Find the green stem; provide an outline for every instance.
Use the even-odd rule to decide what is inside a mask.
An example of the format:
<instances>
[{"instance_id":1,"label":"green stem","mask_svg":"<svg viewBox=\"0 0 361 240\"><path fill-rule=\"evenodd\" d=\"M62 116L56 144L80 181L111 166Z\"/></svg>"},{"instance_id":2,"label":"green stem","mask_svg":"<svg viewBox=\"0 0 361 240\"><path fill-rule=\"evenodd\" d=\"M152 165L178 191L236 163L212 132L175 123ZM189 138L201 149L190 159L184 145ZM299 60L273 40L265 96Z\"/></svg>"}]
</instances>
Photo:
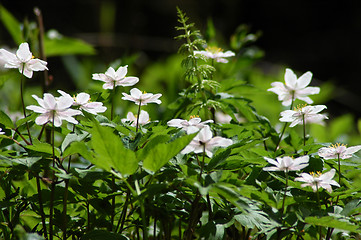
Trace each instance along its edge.
<instances>
[{"instance_id":1,"label":"green stem","mask_svg":"<svg viewBox=\"0 0 361 240\"><path fill-rule=\"evenodd\" d=\"M111 108L111 120L113 120L114 110L115 106L114 108L115 103L115 99L116 91L115 81L114 80L113 87L112 101Z\"/></svg>"},{"instance_id":2,"label":"green stem","mask_svg":"<svg viewBox=\"0 0 361 240\"><path fill-rule=\"evenodd\" d=\"M285 171L286 182L284 191L284 195L281 209L281 219L283 219L284 207L286 198L287 194L286 196L288 185L288 171Z\"/></svg>"},{"instance_id":3,"label":"green stem","mask_svg":"<svg viewBox=\"0 0 361 240\"><path fill-rule=\"evenodd\" d=\"M139 100L139 104L137 117L136 128L136 132L138 132L139 124L139 120L141 108L141 100Z\"/></svg>"},{"instance_id":4,"label":"green stem","mask_svg":"<svg viewBox=\"0 0 361 240\"><path fill-rule=\"evenodd\" d=\"M54 239L53 238L53 215L54 203L55 187L55 183L56 181L55 176L55 172L53 169L53 174L51 186L50 200L49 207L50 208L49 213L49 236L50 240ZM55 114L53 111L52 122L52 157L53 163L52 161L53 167L55 167L55 129L54 120L55 116L53 115Z\"/></svg>"},{"instance_id":5,"label":"green stem","mask_svg":"<svg viewBox=\"0 0 361 240\"><path fill-rule=\"evenodd\" d=\"M129 189L133 195L138 197L138 200L140 204L141 215L143 227L143 239L146 240L148 239L148 234L146 224L145 212L144 203L142 198L139 194L138 196L137 190L136 192L133 187L129 184L127 180L125 179L124 181Z\"/></svg>"},{"instance_id":6,"label":"green stem","mask_svg":"<svg viewBox=\"0 0 361 240\"><path fill-rule=\"evenodd\" d=\"M275 149L276 152L278 148L283 136L288 125L288 122L285 122L285 123L280 136L276 146ZM294 96L292 96L291 107L290 105L290 109L291 111L294 103Z\"/></svg>"},{"instance_id":7,"label":"green stem","mask_svg":"<svg viewBox=\"0 0 361 240\"><path fill-rule=\"evenodd\" d=\"M304 146L306 146L306 127L305 116L306 115L302 114L303 128L303 134Z\"/></svg>"},{"instance_id":8,"label":"green stem","mask_svg":"<svg viewBox=\"0 0 361 240\"><path fill-rule=\"evenodd\" d=\"M24 85L23 87L24 83L24 75L25 63L23 63L22 68L21 78L20 85L20 89L21 99L23 114L24 118L26 118L27 117L25 108L24 97L24 89L23 91ZM30 128L29 127L28 122L26 122L26 125L29 138L30 144L32 144L32 140L30 132Z\"/></svg>"},{"instance_id":9,"label":"green stem","mask_svg":"<svg viewBox=\"0 0 361 240\"><path fill-rule=\"evenodd\" d=\"M41 190L40 181L40 177L38 175L34 175L36 176L36 181L38 194L39 206L39 210L43 227L43 233L45 238L48 239L47 232L45 217L45 215L43 209L43 204Z\"/></svg>"},{"instance_id":10,"label":"green stem","mask_svg":"<svg viewBox=\"0 0 361 240\"><path fill-rule=\"evenodd\" d=\"M319 193L318 188L319 190L318 185L316 182L316 192L318 204L318 206L321 214L321 207ZM322 240L322 228L323 227L319 226L319 240Z\"/></svg>"}]
</instances>

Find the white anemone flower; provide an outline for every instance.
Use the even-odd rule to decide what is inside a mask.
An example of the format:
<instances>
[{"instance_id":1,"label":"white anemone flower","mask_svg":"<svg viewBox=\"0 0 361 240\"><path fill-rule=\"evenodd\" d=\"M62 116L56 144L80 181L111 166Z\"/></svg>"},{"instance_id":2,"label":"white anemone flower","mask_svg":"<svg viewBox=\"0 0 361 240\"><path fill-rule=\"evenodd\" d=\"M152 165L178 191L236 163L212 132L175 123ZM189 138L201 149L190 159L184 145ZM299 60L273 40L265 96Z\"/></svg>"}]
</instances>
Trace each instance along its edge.
<instances>
[{"instance_id":1,"label":"white anemone flower","mask_svg":"<svg viewBox=\"0 0 361 240\"><path fill-rule=\"evenodd\" d=\"M274 82L270 85L273 87L267 90L277 94L279 101L282 101L282 105L286 106L290 106L293 100L298 99L304 101L309 104L312 104L313 102L311 98L307 96L317 94L321 91L319 87L306 87L310 84L312 77L312 73L308 71L298 78L297 77L292 70L287 68L285 74L284 78L285 80L285 84L281 82Z\"/></svg>"},{"instance_id":2,"label":"white anemone flower","mask_svg":"<svg viewBox=\"0 0 361 240\"><path fill-rule=\"evenodd\" d=\"M133 114L132 112L128 112L127 116L128 117L121 120L124 123L129 122L131 126L136 127L137 125L137 118L138 116ZM141 110L140 114L139 115L139 122L138 126L140 125L144 125L150 122L150 118L148 112Z\"/></svg>"},{"instance_id":3,"label":"white anemone flower","mask_svg":"<svg viewBox=\"0 0 361 240\"><path fill-rule=\"evenodd\" d=\"M302 156L295 159L294 158L288 156L275 158L277 159L275 160L267 157L263 157L271 164L276 166L267 167L264 167L263 170L268 171L282 171L286 172L291 171L297 171L306 167L309 165L309 156L305 155L307 156Z\"/></svg>"},{"instance_id":4,"label":"white anemone flower","mask_svg":"<svg viewBox=\"0 0 361 240\"><path fill-rule=\"evenodd\" d=\"M216 137L212 137L213 134L208 125L205 125L194 138L181 152L182 154L186 154L191 152L198 153L202 153L204 150L206 154L210 159L213 155L212 150L216 147L227 147L233 144L233 140L217 136Z\"/></svg>"},{"instance_id":5,"label":"white anemone flower","mask_svg":"<svg viewBox=\"0 0 361 240\"><path fill-rule=\"evenodd\" d=\"M171 127L175 127L180 128L185 131L188 133L186 134L191 134L197 132L209 123L213 123L213 120L209 120L202 122L201 123L201 118L193 116L190 117L192 118L188 121L183 119L173 119L167 122L167 125Z\"/></svg>"},{"instance_id":6,"label":"white anemone flower","mask_svg":"<svg viewBox=\"0 0 361 240\"><path fill-rule=\"evenodd\" d=\"M302 173L299 177L295 178L295 181L306 182L302 184L301 183L301 187L305 187L309 186L312 187L313 191L316 192L319 188L323 188L327 190L330 194L332 192L332 188L331 185L339 187L341 186L334 180L332 180L335 174L335 169L331 169L331 170L323 174L320 172L315 173L311 172L310 174L306 173Z\"/></svg>"},{"instance_id":7,"label":"white anemone flower","mask_svg":"<svg viewBox=\"0 0 361 240\"><path fill-rule=\"evenodd\" d=\"M194 54L197 55L202 55L207 58L211 59L215 59L218 62L224 63L228 63L228 60L224 58L235 56L235 53L231 51L223 52L224 51L220 48L214 47L209 47L204 50L200 51L194 51Z\"/></svg>"},{"instance_id":8,"label":"white anemone flower","mask_svg":"<svg viewBox=\"0 0 361 240\"><path fill-rule=\"evenodd\" d=\"M346 148L348 147L345 145L341 144L337 143L339 144L335 144L328 147L323 147L319 149L318 154L319 156L324 158L325 160L332 159L346 159L351 158L353 154L361 149L361 145L359 145L351 147Z\"/></svg>"},{"instance_id":9,"label":"white anemone flower","mask_svg":"<svg viewBox=\"0 0 361 240\"><path fill-rule=\"evenodd\" d=\"M101 113L105 112L107 108L100 102L91 102L91 99L89 94L82 92L73 97L74 103L73 101L73 106L78 106L80 110L83 110L89 113L96 115L99 113ZM71 96L65 92L61 90L58 90L59 93L64 97L72 98L71 97Z\"/></svg>"},{"instance_id":10,"label":"white anemone flower","mask_svg":"<svg viewBox=\"0 0 361 240\"><path fill-rule=\"evenodd\" d=\"M33 76L33 71L41 71L48 70L47 66L47 62L39 59L35 59L31 52L30 51L28 43L25 42L20 44L19 48L16 52L16 54L10 52L4 49L0 49L0 59L5 63L4 67L7 68L18 68L20 73L22 73L25 77L30 78Z\"/></svg>"},{"instance_id":11,"label":"white anemone flower","mask_svg":"<svg viewBox=\"0 0 361 240\"><path fill-rule=\"evenodd\" d=\"M119 70L115 71L112 67L109 67L105 73L105 74L101 73L97 73L92 75L92 79L101 81L106 82L102 85L103 89L113 89L114 87L121 86L132 86L136 84L139 80L139 78L137 77L126 77L127 72L127 68L128 66L127 65L122 67L122 66L117 69Z\"/></svg>"},{"instance_id":12,"label":"white anemone flower","mask_svg":"<svg viewBox=\"0 0 361 240\"><path fill-rule=\"evenodd\" d=\"M140 106L146 105L149 103L154 103L161 104L161 100L158 99L163 95L161 94L143 93L138 89L136 88L134 88L130 90L130 95L126 94L127 93L122 93L123 95L122 99L131 101L138 105L142 105Z\"/></svg>"},{"instance_id":13,"label":"white anemone flower","mask_svg":"<svg viewBox=\"0 0 361 240\"><path fill-rule=\"evenodd\" d=\"M25 108L41 114L41 115L36 118L35 123L38 125L43 125L49 122L53 122L55 127L60 127L62 123L62 119L74 124L77 124L78 122L73 116L81 114L81 111L72 109L70 108L73 104L74 101L70 98L62 96L56 99L51 93L45 93L43 99L40 98L35 95L31 96L37 101L40 106L32 105Z\"/></svg>"},{"instance_id":14,"label":"white anemone flower","mask_svg":"<svg viewBox=\"0 0 361 240\"><path fill-rule=\"evenodd\" d=\"M299 106L293 110L286 110L282 112L281 111L281 116L280 121L283 122L291 122L290 127L293 127L299 124L303 125L305 122L305 124L310 123L316 123L323 124L323 120L328 118L326 115L318 113L327 108L325 105L321 105L309 106L302 105L304 106Z\"/></svg>"}]
</instances>

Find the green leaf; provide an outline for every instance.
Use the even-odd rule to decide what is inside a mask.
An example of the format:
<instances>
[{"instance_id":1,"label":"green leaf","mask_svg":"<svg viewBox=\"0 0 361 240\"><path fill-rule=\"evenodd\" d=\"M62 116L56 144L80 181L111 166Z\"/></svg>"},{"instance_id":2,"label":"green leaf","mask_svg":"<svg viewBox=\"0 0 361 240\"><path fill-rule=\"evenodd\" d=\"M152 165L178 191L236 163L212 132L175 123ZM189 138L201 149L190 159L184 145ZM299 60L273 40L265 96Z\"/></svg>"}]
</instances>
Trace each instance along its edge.
<instances>
[{"instance_id":1,"label":"green leaf","mask_svg":"<svg viewBox=\"0 0 361 240\"><path fill-rule=\"evenodd\" d=\"M157 171L163 166L172 158L178 154L186 145L188 145L191 140L195 137L196 133L193 134L184 136L177 139L169 143L161 143L150 149L143 162L143 167L148 170L152 172L156 172Z\"/></svg>"},{"instance_id":2,"label":"green leaf","mask_svg":"<svg viewBox=\"0 0 361 240\"><path fill-rule=\"evenodd\" d=\"M79 39L71 38L62 36L61 38L52 39L46 38L44 40L44 44L45 52L47 57L57 56L72 55L78 54L87 55L91 55L95 54L95 49L89 44Z\"/></svg>"},{"instance_id":3,"label":"green leaf","mask_svg":"<svg viewBox=\"0 0 361 240\"><path fill-rule=\"evenodd\" d=\"M33 145L27 145L26 148L33 151L38 152L47 153L45 154L53 155L53 149L51 144L38 142L38 143L33 142ZM60 152L58 148L54 148L54 152L55 156L59 157L60 156Z\"/></svg>"},{"instance_id":4,"label":"green leaf","mask_svg":"<svg viewBox=\"0 0 361 240\"><path fill-rule=\"evenodd\" d=\"M69 147L67 147L63 154L64 157L67 156L74 154L78 154L85 158L86 159L90 161L93 159L92 153L88 148L84 142L72 142Z\"/></svg>"},{"instance_id":5,"label":"green leaf","mask_svg":"<svg viewBox=\"0 0 361 240\"><path fill-rule=\"evenodd\" d=\"M69 133L64 139L62 144L61 146L61 150L63 153L65 149L73 142L78 142L84 140L85 137L89 135L88 133L79 134L73 133Z\"/></svg>"},{"instance_id":6,"label":"green leaf","mask_svg":"<svg viewBox=\"0 0 361 240\"><path fill-rule=\"evenodd\" d=\"M210 171L218 166L219 164L223 163L230 154L231 153L231 149L226 149L226 150L219 153L213 157L207 166L208 171Z\"/></svg>"},{"instance_id":7,"label":"green leaf","mask_svg":"<svg viewBox=\"0 0 361 240\"><path fill-rule=\"evenodd\" d=\"M7 114L0 110L0 123L4 125L5 127L13 129L11 128L14 128L14 124L10 117Z\"/></svg>"},{"instance_id":8,"label":"green leaf","mask_svg":"<svg viewBox=\"0 0 361 240\"><path fill-rule=\"evenodd\" d=\"M138 165L138 161L135 154L132 150L125 148L120 138L116 135L113 132L110 128L101 126L96 122L91 132L92 134L92 138L91 143L94 149L95 153L95 157L89 160L94 164L103 169L110 172L113 168L119 172L123 175L130 175L136 172Z\"/></svg>"},{"instance_id":9,"label":"green leaf","mask_svg":"<svg viewBox=\"0 0 361 240\"><path fill-rule=\"evenodd\" d=\"M311 224L319 226L334 228L347 231L361 233L361 229L358 226L351 223L348 220L344 219L337 219L331 216L327 216L325 217L320 217L322 218L316 217L307 217L305 220L305 222Z\"/></svg>"},{"instance_id":10,"label":"green leaf","mask_svg":"<svg viewBox=\"0 0 361 240\"><path fill-rule=\"evenodd\" d=\"M21 25L14 16L1 5L0 6L0 19L12 37L15 42L19 45L23 42L24 42L23 35L22 37Z\"/></svg>"}]
</instances>

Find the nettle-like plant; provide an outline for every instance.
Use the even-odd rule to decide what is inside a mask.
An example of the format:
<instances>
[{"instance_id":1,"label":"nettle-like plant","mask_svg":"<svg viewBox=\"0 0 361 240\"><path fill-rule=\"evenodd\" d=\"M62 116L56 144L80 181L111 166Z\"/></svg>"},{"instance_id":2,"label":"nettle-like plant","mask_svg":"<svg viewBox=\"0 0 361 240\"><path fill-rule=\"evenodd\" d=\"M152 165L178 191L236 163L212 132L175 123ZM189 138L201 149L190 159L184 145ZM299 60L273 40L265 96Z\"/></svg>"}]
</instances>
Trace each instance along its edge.
<instances>
[{"instance_id":1,"label":"nettle-like plant","mask_svg":"<svg viewBox=\"0 0 361 240\"><path fill-rule=\"evenodd\" d=\"M344 239L360 237L360 185L353 181L360 168L360 163L350 160L361 146L347 147L343 144L326 144L318 142L306 132L309 124L323 124L327 116L319 113L327 108L323 105L299 105L293 109L298 100L313 104L309 96L320 93L320 87L308 87L313 76L309 71L299 78L290 69L286 69L285 82L274 82L269 91L276 93L283 106L291 108L280 113L283 128L278 132L266 117L259 114L252 105L252 101L241 94L242 90L250 85L239 77L238 63L242 57L240 47L238 54L208 44L182 11L178 9L180 35L176 38L183 41L179 51L185 57L182 64L188 87L180 92L178 99L168 106L167 119L151 120L149 113L143 109L149 104L162 105L162 94L147 93L133 87L129 92L123 88L143 82L140 78L127 76L129 66L109 67L106 72L93 74L91 79L104 82L100 92L82 92L72 96L59 89L55 96L45 88L42 98L33 93L32 104L25 105L26 89L23 89L25 78L32 78L33 71L48 71L47 61L34 58L27 42L22 42L15 54L0 48L0 56L5 68L19 69L21 82L20 93L22 117L15 122L4 109L0 111L1 137L0 168L1 228L0 237L4 239L184 239ZM134 103L137 113L129 112L124 119L116 113L118 90L122 91L122 100ZM255 35L241 33L236 38L241 46ZM224 64L233 64L233 72L224 73L220 70ZM16 23L10 14L1 9L9 25Z\"/></svg>"}]
</instances>

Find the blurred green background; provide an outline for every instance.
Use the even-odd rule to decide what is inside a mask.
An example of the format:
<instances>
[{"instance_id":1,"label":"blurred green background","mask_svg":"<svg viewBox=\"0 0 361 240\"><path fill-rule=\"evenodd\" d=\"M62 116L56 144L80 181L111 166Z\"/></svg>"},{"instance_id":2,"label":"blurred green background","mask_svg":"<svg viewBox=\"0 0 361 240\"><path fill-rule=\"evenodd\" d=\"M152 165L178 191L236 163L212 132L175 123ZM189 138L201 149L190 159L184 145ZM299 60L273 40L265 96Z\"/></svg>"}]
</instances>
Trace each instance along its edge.
<instances>
[{"instance_id":1,"label":"blurred green background","mask_svg":"<svg viewBox=\"0 0 361 240\"><path fill-rule=\"evenodd\" d=\"M272 1L232 0L223 1L209 0L166 0L138 1L95 0L49 1L2 0L1 5L11 13L19 22L28 23L27 27L31 30L32 22L36 22L34 7L38 7L42 11L45 30L48 37L55 39L60 36L78 39L94 47L89 49L80 42L76 54L70 54L72 42L62 42L62 48L58 49L54 48L48 59L49 73L53 80L49 90L62 89L71 92L82 90L94 93L101 91L101 83L91 80L91 73L104 73L109 66L129 65L129 76L139 76L140 82L135 86L148 92L163 92L164 106L157 110L166 114L166 104L173 102L177 97L178 91L186 85L182 79L183 69L179 66L183 57L176 54L181 43L173 39L179 34L174 28L177 24L176 5L185 12L201 31L208 42L216 42L219 47L236 51L237 59L227 66L220 66L220 77L231 73L255 87L244 91L245 97L252 99L257 110L275 122L279 120L276 112L283 110L275 95L266 91L272 81L283 81L285 67L292 68L299 76L307 71L313 72L314 77L311 85L321 86L321 95L312 97L316 104L326 104L331 118L346 118L339 125L347 129L342 132L351 131L354 125L361 116L359 85L360 77L361 49L358 45L361 40L361 6L355 1L346 0L342 2L321 0ZM13 72L0 77L1 86L7 85L1 103L7 105L14 98L18 99L16 94L6 95L10 90L18 88L17 82L9 83L9 74L16 78ZM0 28L0 47L14 48L17 46L8 30L1 23ZM234 38L250 33L257 41L251 40L240 48ZM123 106L118 109L118 114L125 115L131 106L118 101ZM26 83L30 86L35 86L38 82L37 76ZM39 89L29 90L29 92L39 94ZM33 102L29 94L26 102Z\"/></svg>"}]
</instances>

